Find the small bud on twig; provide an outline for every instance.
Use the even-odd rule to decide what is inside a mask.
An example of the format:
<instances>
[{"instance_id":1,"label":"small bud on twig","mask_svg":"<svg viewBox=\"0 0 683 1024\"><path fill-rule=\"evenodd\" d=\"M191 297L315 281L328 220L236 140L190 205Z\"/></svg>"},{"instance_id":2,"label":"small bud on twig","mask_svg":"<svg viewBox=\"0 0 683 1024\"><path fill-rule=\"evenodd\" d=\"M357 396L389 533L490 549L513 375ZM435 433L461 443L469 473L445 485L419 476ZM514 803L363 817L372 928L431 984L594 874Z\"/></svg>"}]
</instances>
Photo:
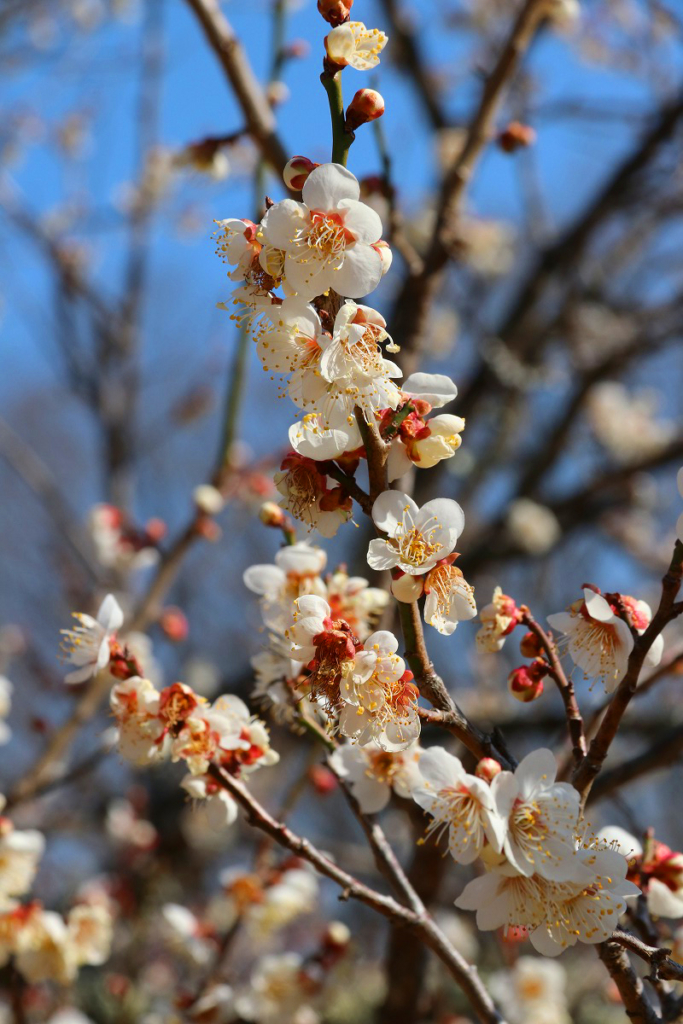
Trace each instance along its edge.
<instances>
[{"instance_id":1,"label":"small bud on twig","mask_svg":"<svg viewBox=\"0 0 683 1024\"><path fill-rule=\"evenodd\" d=\"M537 136L535 130L529 126L517 121L512 121L500 135L498 141L499 146L505 153L512 153L521 148L528 148L534 144Z\"/></svg>"},{"instance_id":2,"label":"small bud on twig","mask_svg":"<svg viewBox=\"0 0 683 1024\"><path fill-rule=\"evenodd\" d=\"M318 0L317 7L323 19L333 26L338 26L349 20L351 9L353 5L353 0Z\"/></svg>"},{"instance_id":3,"label":"small bud on twig","mask_svg":"<svg viewBox=\"0 0 683 1024\"><path fill-rule=\"evenodd\" d=\"M310 173L319 165L306 157L298 155L291 158L287 163L283 171L283 179L286 186L293 191L300 191L305 183Z\"/></svg>"},{"instance_id":4,"label":"small bud on twig","mask_svg":"<svg viewBox=\"0 0 683 1024\"><path fill-rule=\"evenodd\" d=\"M361 125L378 118L384 114L385 108L383 97L375 90L364 88L357 91L347 109L345 125L346 131L353 131Z\"/></svg>"}]
</instances>

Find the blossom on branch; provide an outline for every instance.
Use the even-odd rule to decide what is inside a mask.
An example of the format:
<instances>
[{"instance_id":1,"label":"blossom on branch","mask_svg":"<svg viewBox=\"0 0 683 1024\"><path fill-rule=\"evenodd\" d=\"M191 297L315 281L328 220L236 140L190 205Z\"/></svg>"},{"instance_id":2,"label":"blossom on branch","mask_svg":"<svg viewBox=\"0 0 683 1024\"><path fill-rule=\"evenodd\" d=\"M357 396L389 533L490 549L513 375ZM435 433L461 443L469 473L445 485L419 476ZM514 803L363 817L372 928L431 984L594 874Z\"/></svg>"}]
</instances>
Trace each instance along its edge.
<instances>
[{"instance_id":1,"label":"blossom on branch","mask_svg":"<svg viewBox=\"0 0 683 1024\"><path fill-rule=\"evenodd\" d=\"M439 561L451 553L464 527L464 514L457 502L449 499L435 499L427 503L420 509L410 497L402 492L389 490L379 495L373 506L372 517L378 529L387 534L386 538L371 540L368 550L368 562L373 569L382 570L397 568L408 575L421 575L434 568Z\"/></svg>"},{"instance_id":2,"label":"blossom on branch","mask_svg":"<svg viewBox=\"0 0 683 1024\"><path fill-rule=\"evenodd\" d=\"M65 660L77 667L65 676L65 682L72 684L83 682L108 666L110 659L110 646L123 622L123 612L113 595L109 594L102 603L95 618L84 613L72 613L79 624L70 630L61 630L63 638L61 647Z\"/></svg>"},{"instance_id":3,"label":"blossom on branch","mask_svg":"<svg viewBox=\"0 0 683 1024\"><path fill-rule=\"evenodd\" d=\"M359 201L360 187L354 175L339 164L328 163L315 168L308 177L302 189L302 202L286 199L273 205L263 217L262 230L265 241L284 252L284 278L289 287L304 298L309 299L324 292L331 287L340 294L355 298L367 294L377 286L382 276L382 258L372 246L381 239L382 225L379 217L371 208Z\"/></svg>"},{"instance_id":4,"label":"blossom on branch","mask_svg":"<svg viewBox=\"0 0 683 1024\"><path fill-rule=\"evenodd\" d=\"M324 39L327 56L330 62L338 67L350 66L358 70L370 70L379 64L379 56L388 41L386 34L378 29L367 29L363 23L349 21L333 29Z\"/></svg>"},{"instance_id":5,"label":"blossom on branch","mask_svg":"<svg viewBox=\"0 0 683 1024\"><path fill-rule=\"evenodd\" d=\"M362 746L347 744L338 747L330 757L329 762L335 773L347 783L362 812L366 814L377 813L388 805L392 792L403 798L409 798L415 785L421 782L418 763L423 751L417 743L397 752L385 751L374 741Z\"/></svg>"}]
</instances>

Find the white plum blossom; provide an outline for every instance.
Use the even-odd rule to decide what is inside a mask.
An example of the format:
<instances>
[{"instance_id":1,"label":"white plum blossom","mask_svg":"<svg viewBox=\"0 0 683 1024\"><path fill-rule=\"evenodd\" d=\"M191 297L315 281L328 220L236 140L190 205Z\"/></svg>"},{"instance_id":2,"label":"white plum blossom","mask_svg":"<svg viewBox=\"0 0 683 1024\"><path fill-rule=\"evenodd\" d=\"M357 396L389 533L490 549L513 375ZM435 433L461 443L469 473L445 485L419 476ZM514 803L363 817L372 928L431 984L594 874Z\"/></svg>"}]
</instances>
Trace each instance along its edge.
<instances>
[{"instance_id":1,"label":"white plum blossom","mask_svg":"<svg viewBox=\"0 0 683 1024\"><path fill-rule=\"evenodd\" d=\"M221 787L211 776L200 776L189 773L181 780L180 785L192 799L203 801L208 822L213 829L220 831L235 822L238 810L237 805L225 788Z\"/></svg>"},{"instance_id":2,"label":"white plum blossom","mask_svg":"<svg viewBox=\"0 0 683 1024\"><path fill-rule=\"evenodd\" d=\"M507 527L513 541L524 551L536 556L544 555L558 542L562 534L561 526L553 512L546 507L528 498L520 498L511 503L507 516Z\"/></svg>"},{"instance_id":3,"label":"white plum blossom","mask_svg":"<svg viewBox=\"0 0 683 1024\"><path fill-rule=\"evenodd\" d=\"M320 365L320 371L327 381L335 381L341 378L358 378L368 380L380 377L399 377L403 374L396 364L384 358L381 346L387 339L391 344L391 339L386 329L386 321L377 311L367 306L347 300L336 315L331 343L322 342L324 349Z\"/></svg>"},{"instance_id":4,"label":"white plum blossom","mask_svg":"<svg viewBox=\"0 0 683 1024\"><path fill-rule=\"evenodd\" d=\"M606 599L589 588L584 588L584 599L573 603L567 612L556 613L548 616L548 621L553 628L565 635L568 650L572 659L584 672L587 677L601 680L608 694L613 691L626 673L629 657L635 643L629 625L615 613Z\"/></svg>"},{"instance_id":5,"label":"white plum blossom","mask_svg":"<svg viewBox=\"0 0 683 1024\"><path fill-rule=\"evenodd\" d=\"M352 517L352 500L340 486L329 487L327 477L320 471L318 463L295 452L290 452L281 463L281 471L275 474L274 479L277 490L284 497L279 506L291 513L295 518L307 525L309 529L316 529L323 537L328 538L335 536L340 526Z\"/></svg>"},{"instance_id":6,"label":"white plum blossom","mask_svg":"<svg viewBox=\"0 0 683 1024\"><path fill-rule=\"evenodd\" d=\"M416 742L399 752L384 751L375 741L361 747L354 744L345 744L337 748L329 758L329 762L335 773L347 783L362 812L366 814L377 813L388 805L392 791L402 798L409 798L414 787L421 782L418 763L423 751Z\"/></svg>"},{"instance_id":7,"label":"white plum blossom","mask_svg":"<svg viewBox=\"0 0 683 1024\"><path fill-rule=\"evenodd\" d=\"M434 568L437 563L452 552L464 527L464 514L457 502L449 499L435 499L427 503L420 509L411 497L401 492L390 490L379 495L373 504L372 517L378 529L387 534L386 538L372 539L368 551L368 562L373 569L380 570L396 568L409 575L421 575Z\"/></svg>"},{"instance_id":8,"label":"white plum blossom","mask_svg":"<svg viewBox=\"0 0 683 1024\"><path fill-rule=\"evenodd\" d=\"M271 308L263 317L256 333L258 355L265 371L283 375L293 375L290 391L291 395L305 393L307 380L319 374L324 334L318 313L306 300L298 296L292 296L284 300L281 304Z\"/></svg>"},{"instance_id":9,"label":"white plum blossom","mask_svg":"<svg viewBox=\"0 0 683 1024\"><path fill-rule=\"evenodd\" d=\"M340 67L350 66L358 70L370 70L379 64L379 55L387 43L387 35L379 29L369 29L361 22L348 21L332 29L325 38L325 48L330 61Z\"/></svg>"},{"instance_id":10,"label":"white plum blossom","mask_svg":"<svg viewBox=\"0 0 683 1024\"><path fill-rule=\"evenodd\" d=\"M0 910L4 910L10 905L13 898L25 895L31 888L45 849L45 839L41 832L34 830L15 830L8 819L2 817L0 833Z\"/></svg>"},{"instance_id":11,"label":"white plum blossom","mask_svg":"<svg viewBox=\"0 0 683 1024\"><path fill-rule=\"evenodd\" d=\"M586 872L575 853L574 837L578 826L580 800L578 791L566 783L556 782L557 766L555 758L550 750L542 748L529 753L519 764L514 773L501 772L492 780L491 787L497 812L507 823L503 848L506 858L520 874L528 876L537 873L550 880L563 881L574 878L578 873L579 879L585 878Z\"/></svg>"},{"instance_id":12,"label":"white plum blossom","mask_svg":"<svg viewBox=\"0 0 683 1024\"><path fill-rule=\"evenodd\" d=\"M506 832L506 822L497 809L492 790L487 782L466 772L460 760L440 747L431 747L422 754L418 767L423 783L413 788L412 797L433 819L428 829L428 834L448 833L449 851L456 862L469 865L479 856L487 841L496 853L501 853Z\"/></svg>"},{"instance_id":13,"label":"white plum blossom","mask_svg":"<svg viewBox=\"0 0 683 1024\"><path fill-rule=\"evenodd\" d=\"M359 448L362 444L362 439L357 421L348 422L344 425L333 428L326 425L326 421L320 413L307 413L290 427L288 434L290 443L295 452L304 457L318 461L335 460L345 453Z\"/></svg>"},{"instance_id":14,"label":"white plum blossom","mask_svg":"<svg viewBox=\"0 0 683 1024\"><path fill-rule=\"evenodd\" d=\"M628 863L630 880L636 880L645 895L649 912L656 917L679 919L683 917L683 853L671 849L665 844L650 836L645 849L637 838L618 826L607 826L598 831L598 840L625 857Z\"/></svg>"},{"instance_id":15,"label":"white plum blossom","mask_svg":"<svg viewBox=\"0 0 683 1024\"><path fill-rule=\"evenodd\" d=\"M310 989L305 971L303 958L297 953L290 952L263 956L252 971L249 988L237 997L235 1005L239 1016L246 1020L266 1024L281 1024L285 1021L297 1022L297 1012L302 1010L309 1001ZM315 1014L306 1018L302 1015L301 1019L317 1024L319 1017Z\"/></svg>"},{"instance_id":16,"label":"white plum blossom","mask_svg":"<svg viewBox=\"0 0 683 1024\"><path fill-rule=\"evenodd\" d=\"M340 688L341 699L346 703L339 717L339 729L342 734L363 746L374 741L385 751L405 750L418 738L421 728L416 706L418 693L412 674L406 667L403 659L396 654L399 645L396 637L388 631L376 631L365 641L364 649L357 652L354 661L347 666L342 674Z\"/></svg>"},{"instance_id":17,"label":"white plum blossom","mask_svg":"<svg viewBox=\"0 0 683 1024\"><path fill-rule=\"evenodd\" d=\"M160 705L160 693L149 680L135 676L115 684L110 694L110 707L115 717L118 728L118 749L123 758L139 765L148 765L164 757L165 751L162 741L165 727L158 717Z\"/></svg>"},{"instance_id":18,"label":"white plum blossom","mask_svg":"<svg viewBox=\"0 0 683 1024\"><path fill-rule=\"evenodd\" d=\"M291 618L291 602L302 595L313 593L324 597L325 585L319 574L325 569L327 557L324 551L305 542L299 542L279 550L275 557L275 564L253 565L244 572L243 579L247 588L261 597L261 610L266 626L282 632Z\"/></svg>"},{"instance_id":19,"label":"white plum blossom","mask_svg":"<svg viewBox=\"0 0 683 1024\"><path fill-rule=\"evenodd\" d=\"M496 587L493 593L492 602L481 609L479 615L482 625L476 636L477 647L482 651L489 653L494 653L500 651L504 645L506 637L514 630L519 621L519 612L513 598L503 593L501 587Z\"/></svg>"},{"instance_id":20,"label":"white plum blossom","mask_svg":"<svg viewBox=\"0 0 683 1024\"><path fill-rule=\"evenodd\" d=\"M162 933L169 945L187 958L194 964L202 966L210 962L215 953L216 948L215 943L204 936L201 923L189 909L179 904L173 903L167 903L162 907L161 914Z\"/></svg>"},{"instance_id":21,"label":"white plum blossom","mask_svg":"<svg viewBox=\"0 0 683 1024\"><path fill-rule=\"evenodd\" d=\"M307 178L302 191L302 202L286 199L273 205L263 217L262 230L265 241L285 253L284 276L290 288L305 299L313 298L331 287L340 294L355 298L367 294L377 286L382 276L382 258L373 245L380 240L382 231L381 219L371 208L359 201L360 187L354 175L340 164L328 163L315 168Z\"/></svg>"},{"instance_id":22,"label":"white plum blossom","mask_svg":"<svg viewBox=\"0 0 683 1024\"><path fill-rule=\"evenodd\" d=\"M504 1006L507 1019L513 1024L572 1024L568 1011L566 994L567 976L560 962L543 958L530 956L520 956L510 970L496 972L488 979L491 994Z\"/></svg>"},{"instance_id":23,"label":"white plum blossom","mask_svg":"<svg viewBox=\"0 0 683 1024\"><path fill-rule=\"evenodd\" d=\"M424 611L425 622L431 625L444 635L451 635L460 621L467 621L476 616L477 610L473 587L466 582L460 570L446 559L427 573L424 579L424 592L426 596Z\"/></svg>"},{"instance_id":24,"label":"white plum blossom","mask_svg":"<svg viewBox=\"0 0 683 1024\"><path fill-rule=\"evenodd\" d=\"M251 221L234 218L228 218L216 222L219 230L216 232L217 252L225 262L235 268L227 275L233 280L243 280L248 273L254 258L258 256L261 250L261 245L258 239L258 226Z\"/></svg>"},{"instance_id":25,"label":"white plum blossom","mask_svg":"<svg viewBox=\"0 0 683 1024\"><path fill-rule=\"evenodd\" d=\"M70 630L61 630L63 638L61 646L66 661L77 667L66 675L65 682L72 684L83 682L106 667L110 659L110 642L123 623L123 613L114 596L109 593L102 603L95 618L84 613L72 613L79 624Z\"/></svg>"},{"instance_id":26,"label":"white plum blossom","mask_svg":"<svg viewBox=\"0 0 683 1024\"><path fill-rule=\"evenodd\" d=\"M638 887L626 880L627 863L624 857L611 850L587 849L576 853L592 876L589 882L553 882L537 874L527 876L517 873L513 866L505 862L470 882L455 902L458 908L477 911L477 926L483 931L511 927L528 929L531 942L536 950L546 956L555 956L578 941L590 944L602 942L610 936L626 906L626 897L639 894Z\"/></svg>"}]
</instances>

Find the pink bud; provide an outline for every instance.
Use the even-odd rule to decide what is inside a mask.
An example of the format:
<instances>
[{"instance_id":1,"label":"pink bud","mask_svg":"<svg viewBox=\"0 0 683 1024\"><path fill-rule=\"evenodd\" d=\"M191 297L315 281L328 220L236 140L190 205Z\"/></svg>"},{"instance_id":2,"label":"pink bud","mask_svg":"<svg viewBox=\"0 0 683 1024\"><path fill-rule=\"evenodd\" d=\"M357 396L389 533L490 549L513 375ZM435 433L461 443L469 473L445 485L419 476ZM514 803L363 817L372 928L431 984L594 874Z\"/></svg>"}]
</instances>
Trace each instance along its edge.
<instances>
[{"instance_id":1,"label":"pink bud","mask_svg":"<svg viewBox=\"0 0 683 1024\"><path fill-rule=\"evenodd\" d=\"M160 626L167 638L173 642L181 642L185 640L189 633L189 624L187 618L182 610L175 606L170 606L162 610L159 621Z\"/></svg>"},{"instance_id":2,"label":"pink bud","mask_svg":"<svg viewBox=\"0 0 683 1024\"><path fill-rule=\"evenodd\" d=\"M544 689L543 678L548 673L548 666L543 662L538 660L533 662L528 666L522 666L512 671L508 677L508 688L513 697L522 702L530 702L540 697Z\"/></svg>"},{"instance_id":3,"label":"pink bud","mask_svg":"<svg viewBox=\"0 0 683 1024\"><path fill-rule=\"evenodd\" d=\"M308 176L319 164L315 163L309 159L303 156L293 156L287 163L283 171L283 179L286 186L293 191L300 191L303 187Z\"/></svg>"},{"instance_id":4,"label":"pink bud","mask_svg":"<svg viewBox=\"0 0 683 1024\"><path fill-rule=\"evenodd\" d=\"M332 771L324 765L313 765L309 770L309 780L318 794L325 796L334 791L338 785L338 780Z\"/></svg>"},{"instance_id":5,"label":"pink bud","mask_svg":"<svg viewBox=\"0 0 683 1024\"><path fill-rule=\"evenodd\" d=\"M378 118L384 114L385 108L383 97L375 90L364 88L357 91L347 109L345 126L348 131L353 131L361 125Z\"/></svg>"},{"instance_id":6,"label":"pink bud","mask_svg":"<svg viewBox=\"0 0 683 1024\"><path fill-rule=\"evenodd\" d=\"M319 12L326 22L336 27L349 19L351 10L353 4L353 0L318 0L317 6Z\"/></svg>"},{"instance_id":7,"label":"pink bud","mask_svg":"<svg viewBox=\"0 0 683 1024\"><path fill-rule=\"evenodd\" d=\"M502 770L501 765L494 759L489 757L485 757L478 762L475 771L475 775L479 778L490 783Z\"/></svg>"}]
</instances>

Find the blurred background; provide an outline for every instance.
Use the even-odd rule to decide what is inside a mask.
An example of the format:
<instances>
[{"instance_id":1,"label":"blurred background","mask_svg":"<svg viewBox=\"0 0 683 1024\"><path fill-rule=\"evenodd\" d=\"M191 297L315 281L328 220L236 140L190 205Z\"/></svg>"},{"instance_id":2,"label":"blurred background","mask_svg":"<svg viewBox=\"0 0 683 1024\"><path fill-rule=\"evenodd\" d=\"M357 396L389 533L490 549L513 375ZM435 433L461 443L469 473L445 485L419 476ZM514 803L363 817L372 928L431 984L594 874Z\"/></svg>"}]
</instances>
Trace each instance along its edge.
<instances>
[{"instance_id":1,"label":"blurred background","mask_svg":"<svg viewBox=\"0 0 683 1024\"><path fill-rule=\"evenodd\" d=\"M249 660L260 648L258 610L241 581L247 565L272 561L280 540L257 519L283 455L293 410L262 370L253 348L218 305L234 287L214 250L215 219L260 216L266 195L282 199L285 188L248 135L243 114L190 4L175 0L5 0L0 7L0 261L0 671L12 682L11 735L1 750L3 791L19 781L74 705L57 658L59 632L75 609L92 612L111 589L130 613L181 545L147 632L159 681L182 679L206 694L251 692ZM497 584L541 618L577 599L585 582L655 603L682 509L674 474L683 460L682 386L683 14L674 0L587 0L544 24L512 85L449 242L449 262L418 331L405 319L406 281L426 251L443 172L457 154L483 81L510 27L510 4L501 0L356 0L352 16L387 32L390 41L375 72L345 71L346 98L367 84L381 91L387 107L383 120L360 129L348 160L394 249L394 265L371 301L386 317L403 366L451 375L460 391L451 411L468 419L462 446L454 458L416 480L416 497L456 497L467 514L459 563L483 607ZM217 841L191 814L172 770L136 773L98 752L106 711L79 734L71 759L87 764L70 785L16 808L15 822L43 827L49 844L36 892L53 904L69 898L86 876L119 877L140 914L125 922L108 977L82 974L79 1001L94 1021L181 1021L162 1008L177 980L153 922L165 901L200 905L216 891L219 870L244 864L253 842L241 826ZM326 28L311 0L232 0L221 5L267 93L285 151L329 160L330 133L326 94L318 82ZM515 643L493 657L476 654L471 623L449 638L428 630L429 652L463 707L479 722L502 727L511 750L565 742L561 703L552 691L528 708L509 697L504 680L520 658ZM395 1006L381 988L386 925L365 911L338 904L330 885L279 944L299 949L331 914L349 921L360 954L352 969L358 1001L338 1006L330 1020L380 1019L448 1021L465 1010L444 980L428 976ZM374 870L354 824L310 776L319 754L276 726L273 743L284 754L281 771L253 785L275 807L295 794L290 820L369 877ZM638 831L650 826L673 848L683 843L683 825L669 810L682 776L677 768L596 802L591 818ZM670 673L647 697L633 703L613 763L637 755L681 719L676 659ZM208 480L228 450L229 499L212 538L186 541L194 488ZM590 958L577 970L571 1020L626 1020L603 985L602 968ZM342 562L365 576L366 527L359 517L326 547L329 570ZM125 558L106 558L97 542L103 502L117 507L129 541ZM413 824L404 807L386 812L386 827L405 858L414 850ZM605 697L577 676L580 703L588 719ZM437 897L449 909L463 881L450 870ZM447 866L432 848L429 875L435 892ZM498 946L482 954L498 970L514 955ZM477 944L466 921L452 919L462 943ZM248 971L250 948L240 950L236 971ZM52 1011L47 995L33 1018L44 1021ZM135 967L141 949L151 950L145 970ZM668 637L671 652L681 640L674 624Z\"/></svg>"}]
</instances>

